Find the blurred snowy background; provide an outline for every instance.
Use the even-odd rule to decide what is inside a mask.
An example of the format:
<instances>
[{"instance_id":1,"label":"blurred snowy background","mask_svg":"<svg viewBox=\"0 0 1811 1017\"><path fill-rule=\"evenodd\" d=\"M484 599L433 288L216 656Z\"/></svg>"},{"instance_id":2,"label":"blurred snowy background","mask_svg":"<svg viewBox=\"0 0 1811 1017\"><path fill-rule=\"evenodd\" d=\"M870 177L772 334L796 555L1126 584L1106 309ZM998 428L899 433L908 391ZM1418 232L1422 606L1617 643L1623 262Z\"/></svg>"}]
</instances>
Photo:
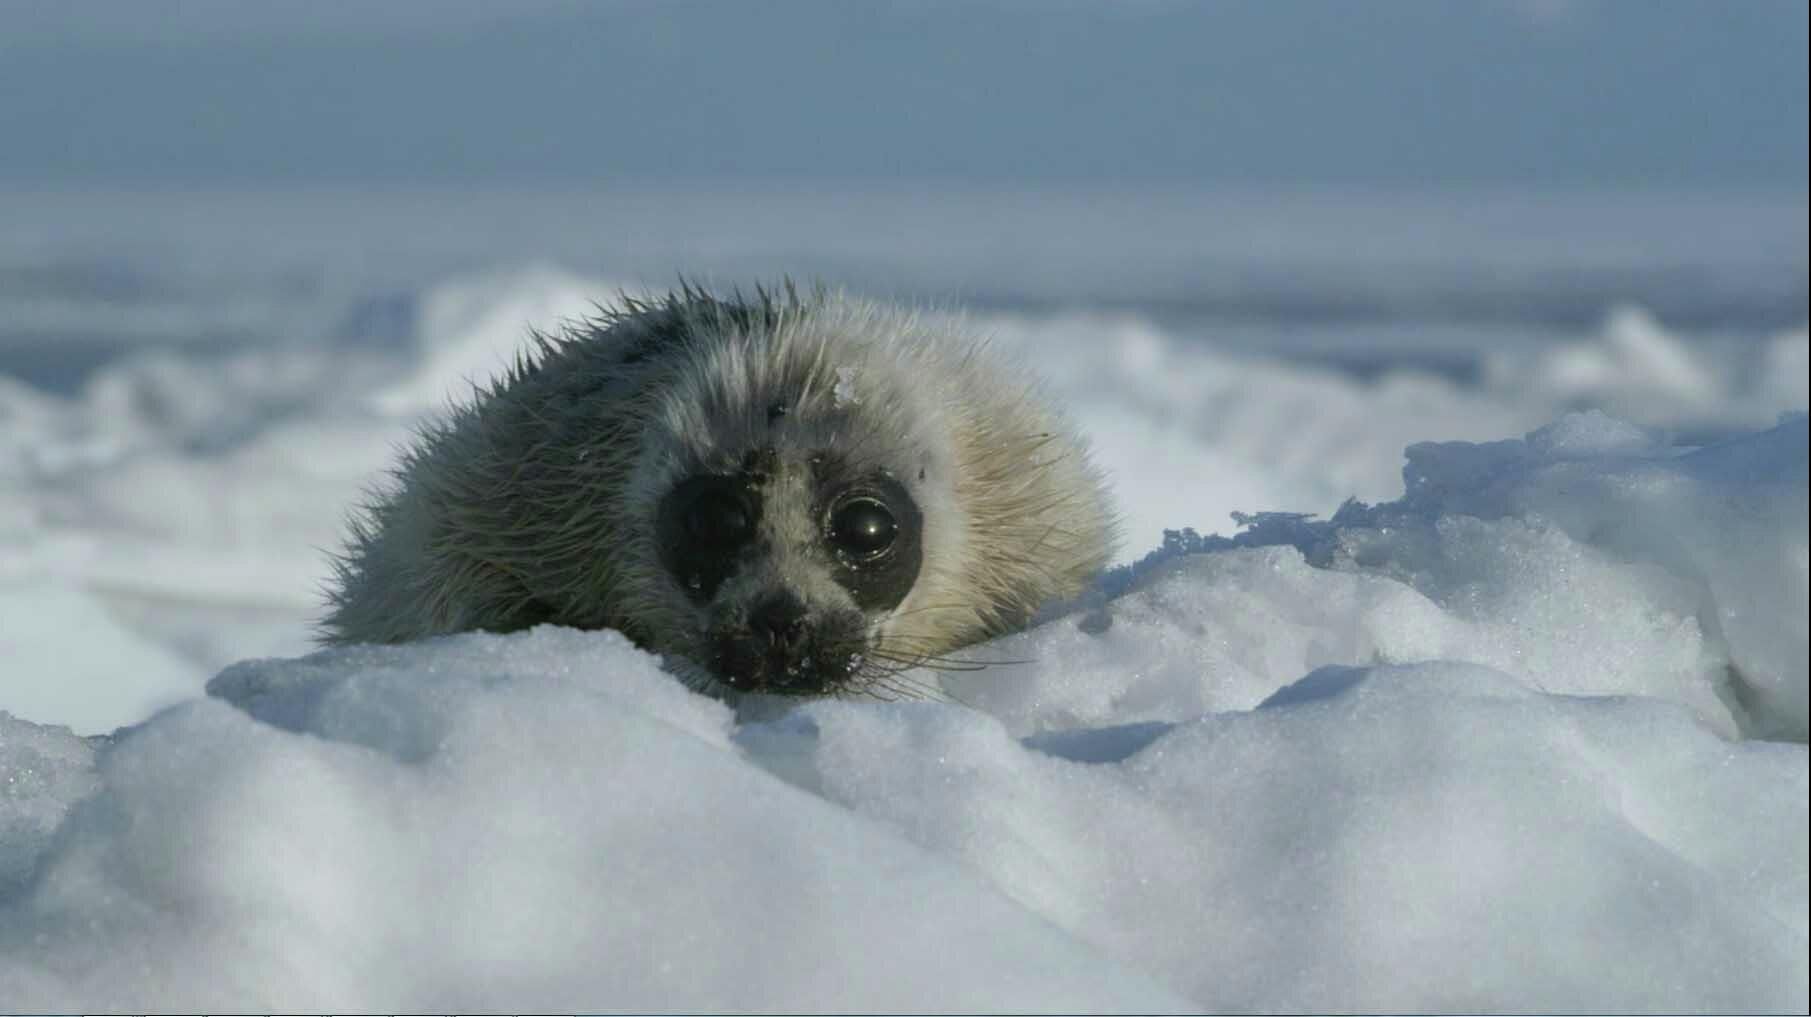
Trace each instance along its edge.
<instances>
[{"instance_id":1,"label":"blurred snowy background","mask_svg":"<svg viewBox=\"0 0 1811 1017\"><path fill-rule=\"evenodd\" d=\"M1721 741L1743 733L1805 738L1805 422L1807 399L1807 16L1804 4L1506 0L1471 4L915 3L97 3L0 3L0 712L0 860L0 991L52 1007L108 999L83 957L128 958L115 1000L423 1007L481 999L722 1006L936 1005L855 958L834 985L774 961L764 982L657 918L698 980L665 982L656 958L614 969L435 940L436 928L383 924L420 901L381 877L302 889L267 845L339 828L338 848L378 868L423 863L418 846L463 831L477 859L536 852L461 810L473 782L552 779L504 742L586 738L549 704L591 703L600 729L683 713L711 751L696 759L655 738L643 751L699 781L756 787L769 770L812 793L758 821L731 791L693 803L753 838L862 817L848 851L881 851L963 910L996 900L1006 925L940 932L941 911L893 919L891 951L935 967L934 938L1005 954L944 986L973 1005L1159 1006L1409 1008L1803 1008L1806 936L1804 747ZM1233 511L1316 512L1404 498L1404 449L1418 442L1515 440L1584 409L1521 443L1419 453L1420 499L1326 532L1275 525L1265 548L1208 555L1139 586L1101 639L1061 622L1013 641L985 684L956 690L1002 728L947 707L838 706L736 731L707 704L677 704L632 649L553 635L453 644L437 658L328 658L311 680L273 664L274 697L350 697L333 717L191 702L235 660L303 655L345 511L419 421L505 361L527 328L681 276L729 285L792 276L958 311L1047 380L1113 475L1131 563L1179 528L1233 534ZM396 773L299 744L287 728L378 749L409 775L425 751L401 716L497 709L496 736L458 729L496 759L424 797L390 786ZM646 909L564 854L508 914L605 949L627 926L561 925L553 910L574 893ZM562 835L681 884L670 846L625 846L643 813L609 797L570 805L624 820ZM771 901L691 902L695 915L743 945L771 928ZM975 801L921 800L927 754L947 750L978 782ZM1427 728L1498 732L1484 749L1436 738L1413 766L1370 756ZM1478 917L1465 881L1552 906L1541 918ZM1140 831L1141 852L1064 825L1080 797L1109 802L1103 830ZM810 956L871 915L815 913L787 947ZM191 874L141 860L206 833L220 854ZM830 859L780 880L808 901L856 876ZM181 702L112 753L38 724L103 734ZM237 800L259 784L298 802L293 830ZM1052 959L1096 953L1107 976L1040 982ZM1488 846L1521 835L1563 857L1532 870ZM183 732L298 777L259 776L178 739ZM373 833L358 816L395 807L427 810L408 830ZM1604 788L1551 813L1539 806L1586 769ZM1322 665L1407 667L1365 679L1296 681ZM58 853L41 854L71 801L95 795ZM1668 798L1677 758L1727 761ZM348 928L364 929L368 972L330 950ZM499 706L475 690L500 673L527 688ZM1374 699L1401 731L1351 735ZM824 763L861 731L875 758ZM1350 711L1325 722L1283 709L1308 700ZM201 972L231 966L243 979L196 994ZM1183 888L1132 906L1156 871ZM395 950L436 958L417 982ZM1302 738L1346 748L1301 762ZM1483 701L1523 701L1497 727ZM596 690L536 685L582 672ZM767 871L729 869L725 894ZM580 755L587 774L633 764ZM445 701L414 688L440 673ZM1280 831L1311 813L1333 825Z\"/></svg>"}]
</instances>

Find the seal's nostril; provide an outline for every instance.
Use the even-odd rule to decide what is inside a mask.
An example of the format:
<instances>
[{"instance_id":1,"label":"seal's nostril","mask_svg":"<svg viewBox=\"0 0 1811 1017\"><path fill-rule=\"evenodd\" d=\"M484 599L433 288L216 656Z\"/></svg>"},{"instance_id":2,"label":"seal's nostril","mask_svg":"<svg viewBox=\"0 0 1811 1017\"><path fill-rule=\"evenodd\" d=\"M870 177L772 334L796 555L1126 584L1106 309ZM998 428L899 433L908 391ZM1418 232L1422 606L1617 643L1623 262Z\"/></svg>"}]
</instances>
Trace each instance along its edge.
<instances>
[{"instance_id":1,"label":"seal's nostril","mask_svg":"<svg viewBox=\"0 0 1811 1017\"><path fill-rule=\"evenodd\" d=\"M757 638L765 640L767 646L775 650L791 649L802 640L806 626L807 608L796 595L783 591L767 596L755 605L749 616L748 627Z\"/></svg>"}]
</instances>

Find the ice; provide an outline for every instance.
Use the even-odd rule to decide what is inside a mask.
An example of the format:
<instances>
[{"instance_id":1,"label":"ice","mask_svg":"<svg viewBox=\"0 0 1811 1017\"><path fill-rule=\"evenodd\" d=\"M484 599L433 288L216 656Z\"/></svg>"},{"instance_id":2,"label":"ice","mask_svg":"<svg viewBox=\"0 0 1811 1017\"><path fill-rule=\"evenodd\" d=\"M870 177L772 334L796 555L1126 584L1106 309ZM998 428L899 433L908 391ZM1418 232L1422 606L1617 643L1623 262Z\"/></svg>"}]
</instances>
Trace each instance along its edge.
<instances>
[{"instance_id":1,"label":"ice","mask_svg":"<svg viewBox=\"0 0 1811 1017\"><path fill-rule=\"evenodd\" d=\"M524 1005L666 1009L924 1009L1183 1009L1187 1004L1148 978L1063 934L951 860L914 846L875 823L768 777L729 743L729 710L682 689L617 635L543 630L511 637L465 636L401 650L353 649L303 661L242 665L214 681L218 698L175 708L124 734L98 757L99 790L77 806L26 893L0 904L0 995L12 1006L277 1007L426 1010ZM44 845L37 836L7 839L7 866ZM51 809L42 791L24 800L35 815Z\"/></svg>"},{"instance_id":2,"label":"ice","mask_svg":"<svg viewBox=\"0 0 1811 1017\"><path fill-rule=\"evenodd\" d=\"M1316 671L1254 710L1216 712L1182 724L1112 729L1018 742L993 718L952 707L816 704L775 725L744 729L740 737L758 756L781 755L788 777L984 873L1019 901L1110 956L1134 960L1208 1011L1478 1011L1795 1009L1805 1001L1805 759L1802 746L1723 742L1680 710L1645 699L1550 696L1483 667L1444 663Z\"/></svg>"},{"instance_id":3,"label":"ice","mask_svg":"<svg viewBox=\"0 0 1811 1017\"><path fill-rule=\"evenodd\" d=\"M1032 641L1056 638L1068 669L1052 674L1031 665L1003 664L976 681L953 680L957 690L1024 732L1091 722L1186 718L1191 710L1248 709L1274 688L1275 677L1336 663L1453 660L1493 666L1546 691L1587 695L1634 693L1680 702L1718 732L1806 738L1807 636L1806 419L1798 414L1766 432L1683 453L1624 423L1594 413L1570 415L1517 441L1415 445L1408 450L1406 497L1374 507L1352 502L1324 523L1297 516L1262 517L1236 539L1187 539L1108 580L1129 594L1093 610L1072 634L1014 636L995 644L999 661L1033 656ZM1219 554L1178 554L1202 547Z\"/></svg>"},{"instance_id":4,"label":"ice","mask_svg":"<svg viewBox=\"0 0 1811 1017\"><path fill-rule=\"evenodd\" d=\"M31 876L36 859L45 851L71 805L98 790L91 745L65 728L32 724L0 710L0 899L19 890Z\"/></svg>"},{"instance_id":5,"label":"ice","mask_svg":"<svg viewBox=\"0 0 1811 1017\"><path fill-rule=\"evenodd\" d=\"M1600 340L1557 350L1540 362L1541 386L1558 393L1602 395L1624 389L1639 389L1688 409L1699 410L1713 406L1720 394L1709 372L1682 344L1641 308L1623 307L1612 312Z\"/></svg>"},{"instance_id":6,"label":"ice","mask_svg":"<svg viewBox=\"0 0 1811 1017\"><path fill-rule=\"evenodd\" d=\"M666 1008L1393 1010L1791 1010L1807 1005L1807 761L1805 749L1805 419L1693 451L1601 414L1573 414L1515 441L1411 447L1402 499L1315 519L1258 516L1238 539L1178 536L1166 551L1108 577L1094 597L1028 631L970 651L997 666L941 676L952 703L821 702L745 714L687 691L619 635L548 628L241 663L212 680L209 699L176 705L92 748L62 731L3 717L0 876L0 996L41 1007L400 1008L609 1005Z\"/></svg>"},{"instance_id":7,"label":"ice","mask_svg":"<svg viewBox=\"0 0 1811 1017\"><path fill-rule=\"evenodd\" d=\"M1348 498L1387 501L1401 490L1402 449L1429 440L1486 441L1533 430L1582 405L1613 409L1620 418L1660 432L1715 436L1769 426L1782 414L1807 407L1806 332L1794 329L1736 349L1703 340L1701 354L1687 351L1684 339L1635 307L1609 313L1602 328L1574 343L1517 345L1491 350L1484 358L1480 385L1470 388L1405 367L1369 381L1195 341L1134 316L1077 312L1041 317L1017 315L978 316L973 323L1047 376L1059 404L1080 424L1112 477L1127 538L1125 561L1159 543L1163 530L1188 524L1208 533L1226 528L1232 512L1260 506L1329 514Z\"/></svg>"},{"instance_id":8,"label":"ice","mask_svg":"<svg viewBox=\"0 0 1811 1017\"><path fill-rule=\"evenodd\" d=\"M1400 506L1350 514L1339 555L1359 563L1378 553L1375 530L1402 522L1403 514L1476 519L1485 554L1502 553L1501 532L1515 517L1597 552L1597 560L1620 565L1625 573L1658 575L1645 586L1654 592L1676 583L1673 606L1654 598L1655 619L1693 618L1729 661L1734 693L1760 732L1804 740L1807 728L1807 428L1805 415L1794 414L1770 430L1680 454L1665 448L1644 448L1626 426L1596 413L1570 416L1517 442L1505 442L1479 450L1453 444L1411 447L1405 475L1409 493ZM1582 588L1576 610L1598 617L1629 609L1635 598L1606 587L1594 592ZM1481 451L1500 462L1489 478L1475 477ZM1496 612L1512 621L1527 611ZM1488 615L1496 607L1486 600L1478 606ZM1383 543L1403 547L1400 534ZM1541 632L1539 617L1525 622Z\"/></svg>"},{"instance_id":9,"label":"ice","mask_svg":"<svg viewBox=\"0 0 1811 1017\"><path fill-rule=\"evenodd\" d=\"M1119 567L1077 603L1053 606L1032 629L963 652L985 669L934 674L949 702L769 704L740 713L686 691L618 635L546 629L305 655L343 516L415 427L511 358L527 325L546 327L616 292L590 274L532 266L441 278L407 296L409 331L366 345L276 341L220 353L143 349L56 393L0 376L0 997L9 1009L451 1009L1804 1010L1807 1006L1807 336L1802 327L1755 336L1683 328L1643 308L1608 308L1600 327L1498 343L1477 329L1478 371L1445 375L1407 358L1364 371L1264 347L1288 327L1220 343L1160 314L1077 303L974 311L969 324L1046 379L1050 397L1087 431L1128 521Z\"/></svg>"},{"instance_id":10,"label":"ice","mask_svg":"<svg viewBox=\"0 0 1811 1017\"><path fill-rule=\"evenodd\" d=\"M217 698L168 709L102 748L95 763L67 734L10 721L0 753L27 758L33 785L4 799L5 871L34 870L21 891L0 900L0 995L23 1007L269 1008L270 1003L415 1009L537 1004L710 1009L1149 1009L1315 1010L1796 1009L1806 1004L1806 760L1803 745L1724 741L1682 708L1641 696L1581 697L1544 693L1496 670L1454 663L1316 669L1250 709L1207 712L1184 722L1086 727L1019 740L993 716L956 705L823 702L741 725L723 705L687 693L617 635L542 629L238 665L211 684ZM54 841L45 821L79 800Z\"/></svg>"}]
</instances>

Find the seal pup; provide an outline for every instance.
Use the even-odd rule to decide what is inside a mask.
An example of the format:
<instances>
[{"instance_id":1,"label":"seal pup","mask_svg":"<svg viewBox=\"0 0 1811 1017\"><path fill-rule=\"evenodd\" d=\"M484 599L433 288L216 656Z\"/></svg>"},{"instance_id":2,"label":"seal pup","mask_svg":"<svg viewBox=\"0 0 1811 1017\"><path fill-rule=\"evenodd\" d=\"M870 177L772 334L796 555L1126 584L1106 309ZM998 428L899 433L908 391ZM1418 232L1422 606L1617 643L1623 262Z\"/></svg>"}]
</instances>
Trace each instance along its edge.
<instances>
[{"instance_id":1,"label":"seal pup","mask_svg":"<svg viewBox=\"0 0 1811 1017\"><path fill-rule=\"evenodd\" d=\"M957 323L822 290L717 294L689 285L656 300L629 299L551 334L537 333L506 374L418 434L385 487L354 515L347 548L337 557L322 634L327 643L396 642L467 630L506 632L544 623L620 630L697 690L728 698L738 694L911 696L936 693L905 673L915 666L956 666L949 651L1024 625L1046 601L1074 596L1111 558L1114 523L1103 481L1081 442L1020 372L1003 370Z\"/></svg>"}]
</instances>

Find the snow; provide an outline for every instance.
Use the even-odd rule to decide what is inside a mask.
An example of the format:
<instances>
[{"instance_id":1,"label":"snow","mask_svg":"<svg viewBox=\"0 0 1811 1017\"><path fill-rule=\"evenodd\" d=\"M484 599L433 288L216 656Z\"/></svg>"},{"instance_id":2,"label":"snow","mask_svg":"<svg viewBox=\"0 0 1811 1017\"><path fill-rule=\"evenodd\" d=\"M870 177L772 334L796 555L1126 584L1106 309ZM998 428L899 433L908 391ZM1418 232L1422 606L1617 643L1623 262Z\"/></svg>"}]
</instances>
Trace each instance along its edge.
<instances>
[{"instance_id":1,"label":"snow","mask_svg":"<svg viewBox=\"0 0 1811 1017\"><path fill-rule=\"evenodd\" d=\"M1806 417L1796 414L1772 429L1681 454L1633 427L1596 412L1570 415L1517 441L1419 444L1407 450L1405 497L1376 507L1351 502L1324 523L1289 515L1259 516L1233 540L1185 535L1105 584L1133 593L1096 610L1087 627L1101 637L1062 649L1063 660L1088 666L1059 689L1038 691L1034 707L1002 701L991 670L972 692L1026 730L1057 724L1143 718L1146 710L1250 708L1273 688L1275 676L1342 662L1452 660L1491 666L1548 692L1588 695L1635 693L1680 702L1720 733L1805 739L1807 727ZM1185 658L1175 644L1150 652L1176 617L1210 619ZM1007 658L1031 654L1035 634L1001 641Z\"/></svg>"},{"instance_id":2,"label":"snow","mask_svg":"<svg viewBox=\"0 0 1811 1017\"><path fill-rule=\"evenodd\" d=\"M865 708L839 703L806 707L784 732L744 731L744 742L789 738L795 778L861 814L888 822L910 840L964 860L1024 904L1109 955L1136 961L1208 1011L1790 1009L1804 1000L1805 781L1803 748L1722 742L1678 709L1645 700L1545 696L1496 671L1451 663L1316 670L1254 710L1215 712L1173 725L1096 729L1021 744L988 716L949 708Z\"/></svg>"},{"instance_id":3,"label":"snow","mask_svg":"<svg viewBox=\"0 0 1811 1017\"><path fill-rule=\"evenodd\" d=\"M1803 745L1721 739L1682 707L1652 697L1545 694L1498 670L1451 662L1316 669L1249 710L1219 710L1172 722L1070 728L1018 740L997 717L956 705L819 702L739 726L725 706L688 694L618 635L547 629L240 664L213 680L210 698L171 708L93 752L67 732L6 719L0 759L28 785L4 798L11 894L0 908L0 993L19 1006L274 1008L511 1006L735 1009L1795 1009L1805 1003L1807 780ZM54 841L45 832L56 812L77 801Z\"/></svg>"},{"instance_id":4,"label":"snow","mask_svg":"<svg viewBox=\"0 0 1811 1017\"><path fill-rule=\"evenodd\" d=\"M140 636L116 619L97 597L59 583L44 589L26 589L23 584L0 588L0 646L5 646L8 683L5 709L26 717L53 717L87 731L107 731L138 720L163 707L194 696L188 662L155 641ZM95 696L96 687L108 689L107 696Z\"/></svg>"},{"instance_id":5,"label":"snow","mask_svg":"<svg viewBox=\"0 0 1811 1017\"><path fill-rule=\"evenodd\" d=\"M1032 368L1092 440L1128 522L1118 567L1078 603L1053 606L1032 629L968 651L988 668L937 675L948 702L758 703L740 712L686 691L619 635L550 629L311 653L310 625L344 515L418 421L507 361L526 326L550 326L620 289L559 268L444 277L413 296L407 327L357 343L253 343L221 354L151 349L111 359L65 392L0 377L0 997L10 1009L1265 1010L1805 1010L1807 998L1807 340L1803 327L1750 336L1674 331L1639 307L1608 308L1597 330L1489 348L1473 378L1447 377L1403 358L1374 373L1200 336L1156 316L1090 306L970 311L969 324Z\"/></svg>"},{"instance_id":6,"label":"snow","mask_svg":"<svg viewBox=\"0 0 1811 1017\"><path fill-rule=\"evenodd\" d=\"M616 635L542 631L512 638L462 637L401 651L355 650L298 664L256 663L228 671L214 685L248 712L208 699L172 709L98 753L92 768L102 788L75 810L29 891L0 921L0 992L12 1006L50 1006L81 998L106 1009L137 1001L261 1008L561 1006L719 1010L752 1006L908 1009L932 991L951 1006L976 1009L1133 1007L1172 1010L1185 1004L1153 981L1065 936L959 867L749 766L728 743L729 711L685 692ZM44 769L51 753L27 744L23 750ZM43 791L26 801L41 814Z\"/></svg>"}]
</instances>

